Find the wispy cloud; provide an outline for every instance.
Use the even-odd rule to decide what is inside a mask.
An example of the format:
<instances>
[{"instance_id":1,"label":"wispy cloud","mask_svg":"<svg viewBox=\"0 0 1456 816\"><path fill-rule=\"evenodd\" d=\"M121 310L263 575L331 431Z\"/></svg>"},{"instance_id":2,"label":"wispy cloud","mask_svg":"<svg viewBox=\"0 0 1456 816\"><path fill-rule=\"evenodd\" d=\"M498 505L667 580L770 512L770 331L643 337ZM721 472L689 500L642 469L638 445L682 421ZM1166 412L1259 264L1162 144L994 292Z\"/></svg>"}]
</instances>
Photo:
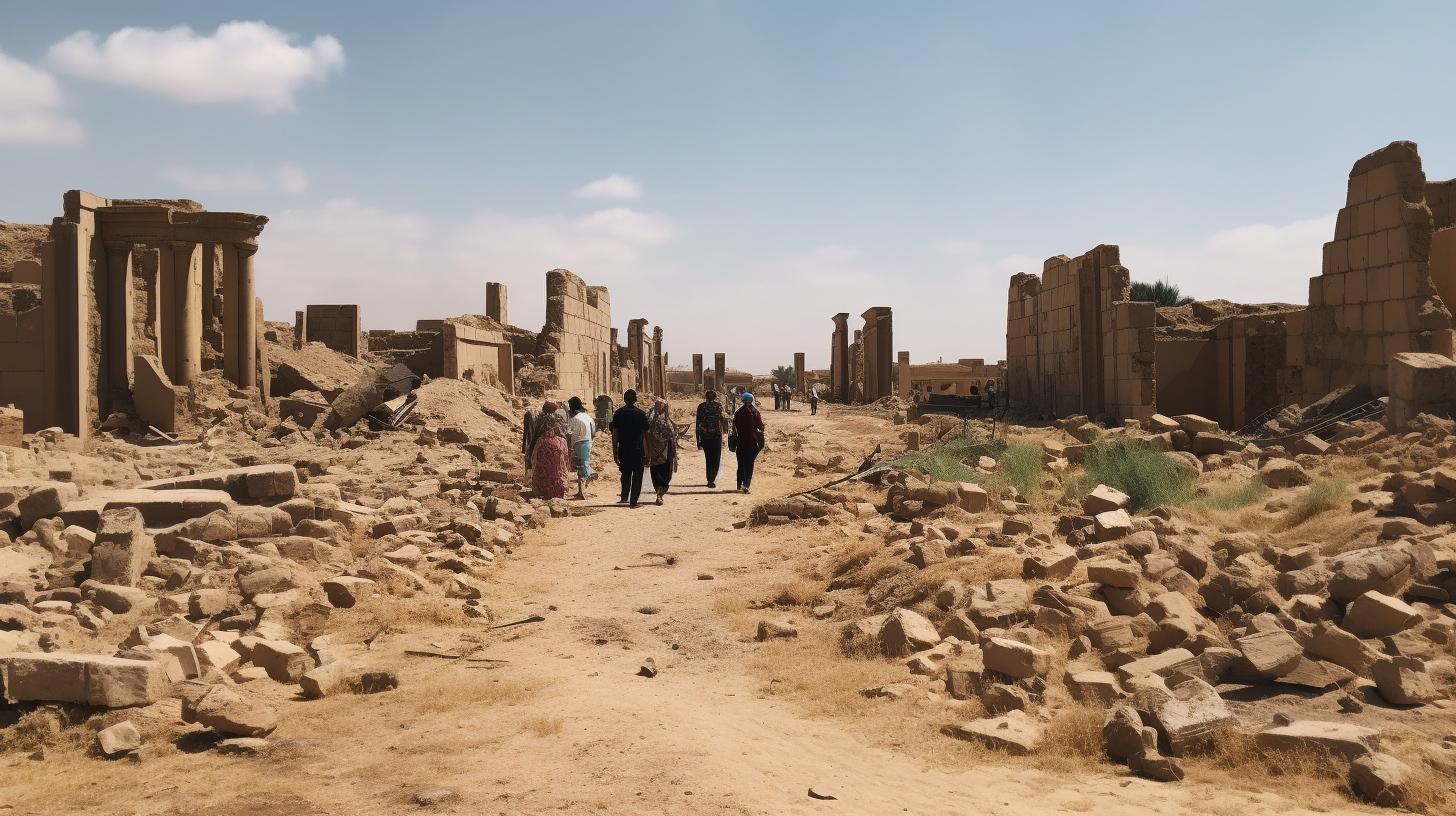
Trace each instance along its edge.
<instances>
[{"instance_id":1,"label":"wispy cloud","mask_svg":"<svg viewBox=\"0 0 1456 816\"><path fill-rule=\"evenodd\" d=\"M292 166L282 166L270 172L264 172L249 168L220 172L200 171L181 166L170 166L163 173L165 178L184 187L205 191L252 192L280 191L295 195L307 192L308 178L303 170Z\"/></svg>"},{"instance_id":2,"label":"wispy cloud","mask_svg":"<svg viewBox=\"0 0 1456 816\"><path fill-rule=\"evenodd\" d=\"M587 184L573 192L575 197L586 198L635 199L642 197L643 189L640 183L633 178L619 173L612 173L610 176Z\"/></svg>"},{"instance_id":3,"label":"wispy cloud","mask_svg":"<svg viewBox=\"0 0 1456 816\"><path fill-rule=\"evenodd\" d=\"M1122 263L1129 268L1134 280L1152 281L1166 279L1179 286L1183 294L1203 299L1223 298L1237 302L1275 302L1306 303L1308 296L1308 279L1321 273L1322 246L1334 236L1335 214L1301 220L1284 225L1252 224L1221 231L1191 245L1173 247L1140 244L1122 245Z\"/></svg>"},{"instance_id":4,"label":"wispy cloud","mask_svg":"<svg viewBox=\"0 0 1456 816\"><path fill-rule=\"evenodd\" d=\"M982 247L979 243L960 239L948 239L934 244L934 248L943 255L951 257L975 257L981 253Z\"/></svg>"},{"instance_id":5,"label":"wispy cloud","mask_svg":"<svg viewBox=\"0 0 1456 816\"><path fill-rule=\"evenodd\" d=\"M48 60L59 69L88 79L137 88L192 103L246 102L263 112L293 109L295 93L307 83L322 81L331 73L341 70L345 62L343 46L334 37L323 34L304 47L291 44L294 37L262 22L232 22L221 25L211 36L200 36L184 25L162 31L127 26L111 34L102 42L93 32L80 31L51 46Z\"/></svg>"},{"instance_id":6,"label":"wispy cloud","mask_svg":"<svg viewBox=\"0 0 1456 816\"><path fill-rule=\"evenodd\" d=\"M82 142L82 127L78 122L62 114L62 96L55 78L48 72L0 53L0 143L20 145L76 145Z\"/></svg>"}]
</instances>

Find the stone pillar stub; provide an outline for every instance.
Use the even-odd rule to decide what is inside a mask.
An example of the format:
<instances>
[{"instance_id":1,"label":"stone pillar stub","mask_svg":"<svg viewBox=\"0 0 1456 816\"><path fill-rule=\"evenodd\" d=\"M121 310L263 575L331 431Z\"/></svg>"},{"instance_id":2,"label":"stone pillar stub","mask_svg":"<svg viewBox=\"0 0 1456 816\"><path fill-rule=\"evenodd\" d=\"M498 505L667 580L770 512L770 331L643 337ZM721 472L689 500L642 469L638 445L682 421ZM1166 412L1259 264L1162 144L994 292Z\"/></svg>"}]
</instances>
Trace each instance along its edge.
<instances>
[{"instance_id":1,"label":"stone pillar stub","mask_svg":"<svg viewBox=\"0 0 1456 816\"><path fill-rule=\"evenodd\" d=\"M910 355L908 351L900 351L897 356L898 394L899 398L906 401L910 399L911 378L910 367Z\"/></svg>"},{"instance_id":2,"label":"stone pillar stub","mask_svg":"<svg viewBox=\"0 0 1456 816\"><path fill-rule=\"evenodd\" d=\"M715 353L714 358L714 388L720 395L724 392L726 365L724 353Z\"/></svg>"},{"instance_id":3,"label":"stone pillar stub","mask_svg":"<svg viewBox=\"0 0 1456 816\"><path fill-rule=\"evenodd\" d=\"M507 286L503 283L494 282L486 282L486 317L505 326L508 322Z\"/></svg>"},{"instance_id":4,"label":"stone pillar stub","mask_svg":"<svg viewBox=\"0 0 1456 816\"><path fill-rule=\"evenodd\" d=\"M805 353L799 352L794 354L794 363L795 381L794 388L796 395L802 396L806 394L807 390L807 380L805 366Z\"/></svg>"},{"instance_id":5,"label":"stone pillar stub","mask_svg":"<svg viewBox=\"0 0 1456 816\"><path fill-rule=\"evenodd\" d=\"M704 364L703 355L695 352L692 356L693 384L693 389L695 393L701 393L703 390L703 366Z\"/></svg>"}]
</instances>

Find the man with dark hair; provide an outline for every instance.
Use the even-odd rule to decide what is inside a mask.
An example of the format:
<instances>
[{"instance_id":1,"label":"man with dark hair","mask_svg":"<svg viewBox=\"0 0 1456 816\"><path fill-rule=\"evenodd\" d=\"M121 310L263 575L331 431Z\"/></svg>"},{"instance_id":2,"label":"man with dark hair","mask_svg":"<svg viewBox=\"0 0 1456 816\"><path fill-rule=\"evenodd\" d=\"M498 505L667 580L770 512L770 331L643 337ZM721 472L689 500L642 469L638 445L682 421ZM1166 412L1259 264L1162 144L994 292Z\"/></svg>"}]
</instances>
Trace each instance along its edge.
<instances>
[{"instance_id":1,"label":"man with dark hair","mask_svg":"<svg viewBox=\"0 0 1456 816\"><path fill-rule=\"evenodd\" d=\"M613 458L621 472L621 495L619 503L628 503L630 508L637 508L646 464L645 436L648 429L648 416L636 406L637 394L634 390L628 390L623 394L624 406L613 413L611 424Z\"/></svg>"},{"instance_id":2,"label":"man with dark hair","mask_svg":"<svg viewBox=\"0 0 1456 816\"><path fill-rule=\"evenodd\" d=\"M709 389L705 394L706 400L698 406L696 417L696 436L698 447L705 453L707 485L708 489L714 489L720 463L723 440L727 424L722 404L718 402L716 392Z\"/></svg>"}]
</instances>

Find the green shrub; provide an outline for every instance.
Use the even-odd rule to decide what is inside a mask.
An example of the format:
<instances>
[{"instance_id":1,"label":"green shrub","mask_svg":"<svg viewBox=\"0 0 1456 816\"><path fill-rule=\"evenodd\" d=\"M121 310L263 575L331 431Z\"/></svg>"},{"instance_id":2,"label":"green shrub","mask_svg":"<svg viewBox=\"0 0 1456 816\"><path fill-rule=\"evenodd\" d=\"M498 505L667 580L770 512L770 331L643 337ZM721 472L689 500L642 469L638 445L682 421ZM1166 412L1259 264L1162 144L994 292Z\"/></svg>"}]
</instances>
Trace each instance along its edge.
<instances>
[{"instance_id":1,"label":"green shrub","mask_svg":"<svg viewBox=\"0 0 1456 816\"><path fill-rule=\"evenodd\" d=\"M1130 499L1129 511L1134 512L1162 505L1180 504L1189 500L1195 476L1148 442L1136 439L1116 438L1096 443L1087 450L1084 465L1085 476L1079 481L1067 480L1068 496L1084 495L1098 484L1105 484L1126 493Z\"/></svg>"},{"instance_id":2,"label":"green shrub","mask_svg":"<svg viewBox=\"0 0 1456 816\"><path fill-rule=\"evenodd\" d=\"M935 481L970 482L981 482L987 477L974 470L974 466L966 464L966 459L976 459L983 455L995 457L999 446L989 440L973 437L963 437L935 443L922 450L909 452L888 464L895 467L917 470Z\"/></svg>"},{"instance_id":3,"label":"green shrub","mask_svg":"<svg viewBox=\"0 0 1456 816\"><path fill-rule=\"evenodd\" d=\"M1007 446L1000 456L1000 470L999 481L1014 487L1025 497L1030 497L1039 493L1042 470L1042 450L1038 445L1023 443L1015 443Z\"/></svg>"},{"instance_id":4,"label":"green shrub","mask_svg":"<svg viewBox=\"0 0 1456 816\"><path fill-rule=\"evenodd\" d=\"M1182 296L1178 286L1170 283L1166 279L1150 283L1137 281L1131 282L1129 297L1130 301L1143 302L1152 302L1161 307L1181 306L1193 302L1194 298Z\"/></svg>"},{"instance_id":5,"label":"green shrub","mask_svg":"<svg viewBox=\"0 0 1456 816\"><path fill-rule=\"evenodd\" d=\"M1217 510L1232 510L1242 508L1258 502L1269 492L1269 488L1262 482L1257 479L1251 479L1248 483L1236 490L1224 494L1203 496L1196 499L1191 503L1197 506Z\"/></svg>"},{"instance_id":6,"label":"green shrub","mask_svg":"<svg viewBox=\"0 0 1456 816\"><path fill-rule=\"evenodd\" d=\"M1317 515L1335 508L1340 498L1345 494L1348 484L1343 478L1326 478L1314 481L1306 493L1299 497L1289 511L1284 521L1285 526L1292 527L1301 524Z\"/></svg>"}]
</instances>

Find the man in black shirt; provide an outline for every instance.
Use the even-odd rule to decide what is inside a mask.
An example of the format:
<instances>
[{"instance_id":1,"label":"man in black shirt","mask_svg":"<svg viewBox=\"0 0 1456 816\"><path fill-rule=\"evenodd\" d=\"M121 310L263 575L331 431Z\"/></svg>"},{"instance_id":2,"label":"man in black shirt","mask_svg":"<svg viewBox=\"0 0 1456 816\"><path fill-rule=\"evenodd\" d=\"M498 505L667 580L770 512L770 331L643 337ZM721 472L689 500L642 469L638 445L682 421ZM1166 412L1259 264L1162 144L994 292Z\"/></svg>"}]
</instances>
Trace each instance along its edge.
<instances>
[{"instance_id":1,"label":"man in black shirt","mask_svg":"<svg viewBox=\"0 0 1456 816\"><path fill-rule=\"evenodd\" d=\"M621 472L621 494L620 503L629 503L629 507L637 508L646 464L645 445L645 436L648 426L648 419L645 413L636 406L637 396L635 390L627 390L623 396L625 405L614 412L611 425L613 457Z\"/></svg>"},{"instance_id":2,"label":"man in black shirt","mask_svg":"<svg viewBox=\"0 0 1456 816\"><path fill-rule=\"evenodd\" d=\"M718 402L716 393L710 390L706 394L706 400L698 406L696 417L696 435L699 448L705 453L707 482L707 487L713 490L716 486L715 481L719 470L723 440L726 430L726 422L722 404Z\"/></svg>"}]
</instances>

